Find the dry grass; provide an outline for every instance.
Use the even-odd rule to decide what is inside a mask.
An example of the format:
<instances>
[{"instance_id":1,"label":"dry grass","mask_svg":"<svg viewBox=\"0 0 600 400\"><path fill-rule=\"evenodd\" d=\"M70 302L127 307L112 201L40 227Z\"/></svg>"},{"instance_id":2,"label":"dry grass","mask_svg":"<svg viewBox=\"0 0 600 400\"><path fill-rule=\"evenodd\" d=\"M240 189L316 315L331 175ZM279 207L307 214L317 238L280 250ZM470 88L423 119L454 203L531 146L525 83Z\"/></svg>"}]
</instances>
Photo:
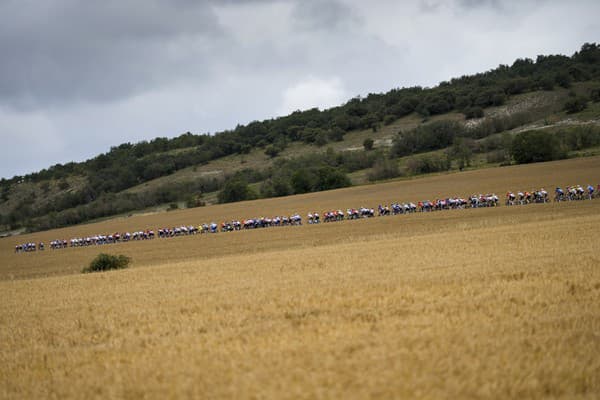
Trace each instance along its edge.
<instances>
[{"instance_id":1,"label":"dry grass","mask_svg":"<svg viewBox=\"0 0 600 400\"><path fill-rule=\"evenodd\" d=\"M10 240L0 240L0 375L0 397L5 398L399 398L531 397L596 398L600 395L600 265L599 248L600 201L458 211L256 231L107 246L101 250L127 254L135 260L133 269L99 274L75 275L100 249L71 249L43 254L13 255ZM390 199L436 197L437 193L457 193L583 182L599 176L598 158L511 168L485 170L281 199L252 202L126 219L38 234L34 238L142 224L154 227L160 222L205 218L310 209ZM55 274L64 276L9 280Z\"/></svg>"},{"instance_id":2,"label":"dry grass","mask_svg":"<svg viewBox=\"0 0 600 400\"><path fill-rule=\"evenodd\" d=\"M424 178L395 181L382 184L361 186L338 190L281 198L252 201L176 211L167 213L123 217L96 223L9 238L0 238L0 279L24 278L77 273L100 251L118 252L131 256L138 265L156 264L158 260L185 260L197 257L216 257L237 252L267 250L275 246L279 248L292 248L312 240L315 232L308 227L275 229L265 233L267 242L253 231L207 237L136 243L130 243L83 249L69 249L41 254L13 254L15 244L29 241L44 242L59 238L68 238L104 233L132 231L141 229L167 227L263 216L288 215L297 212L304 216L310 211L315 211L364 206L374 207L396 201L416 201L452 195L465 196L474 193L496 192L501 198L507 190L530 190L534 188L544 187L550 191L557 185L563 186L575 184L597 184L600 180L600 157L590 157L556 162L469 171L457 173L435 175ZM418 229L425 216L418 215L410 218L394 219L389 229L396 230L399 222L412 224L411 229ZM325 237L317 237L318 241L330 242L339 239L340 225L335 223ZM173 241L184 243L178 251L174 251ZM382 228L376 223L372 232L366 231L364 235L371 234ZM468 210L460 214L460 218L472 218Z\"/></svg>"}]
</instances>

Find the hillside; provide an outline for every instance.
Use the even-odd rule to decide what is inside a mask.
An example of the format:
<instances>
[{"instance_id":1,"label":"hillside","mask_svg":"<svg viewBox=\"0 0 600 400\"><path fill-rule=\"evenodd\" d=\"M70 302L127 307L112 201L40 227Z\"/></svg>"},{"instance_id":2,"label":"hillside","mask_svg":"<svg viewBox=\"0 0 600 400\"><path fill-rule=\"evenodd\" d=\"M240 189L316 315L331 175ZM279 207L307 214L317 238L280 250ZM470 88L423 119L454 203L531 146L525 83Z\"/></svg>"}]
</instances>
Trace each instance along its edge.
<instances>
[{"instance_id":1,"label":"hillside","mask_svg":"<svg viewBox=\"0 0 600 400\"><path fill-rule=\"evenodd\" d=\"M493 70L444 82L433 88L404 88L352 99L343 105L322 111L315 109L295 112L288 116L239 126L232 130L209 135L184 134L174 139L158 138L148 142L122 144L86 162L56 165L37 173L0 180L0 231L40 230L75 224L116 215L251 199L299 194L394 178L403 179L422 174L596 154L600 145L600 48L595 44L586 44L571 57L556 55L517 60L510 66L502 65ZM513 138L521 133L535 130L547 133L556 149L530 160L515 157ZM364 144L373 140L372 150Z\"/></svg>"}]
</instances>

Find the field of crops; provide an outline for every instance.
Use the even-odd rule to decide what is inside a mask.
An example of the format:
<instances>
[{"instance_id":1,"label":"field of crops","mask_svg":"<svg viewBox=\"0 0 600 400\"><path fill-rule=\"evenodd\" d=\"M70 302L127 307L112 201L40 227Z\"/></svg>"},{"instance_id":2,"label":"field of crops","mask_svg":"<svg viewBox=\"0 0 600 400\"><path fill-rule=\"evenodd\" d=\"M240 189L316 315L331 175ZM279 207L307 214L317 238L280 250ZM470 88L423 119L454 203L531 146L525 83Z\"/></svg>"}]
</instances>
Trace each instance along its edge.
<instances>
[{"instance_id":1,"label":"field of crops","mask_svg":"<svg viewBox=\"0 0 600 400\"><path fill-rule=\"evenodd\" d=\"M400 201L417 201L440 196L495 192L502 196L508 190L599 183L600 157L475 171L286 198L258 201L120 219L0 241L0 398L140 398L216 398L352 398L563 397L598 398L600 394L600 230L600 200L471 210L458 210L297 227L287 227L23 254L13 254L15 242L188 224L265 215L300 213ZM134 265L129 270L83 275L78 272L100 251L131 256Z\"/></svg>"}]
</instances>

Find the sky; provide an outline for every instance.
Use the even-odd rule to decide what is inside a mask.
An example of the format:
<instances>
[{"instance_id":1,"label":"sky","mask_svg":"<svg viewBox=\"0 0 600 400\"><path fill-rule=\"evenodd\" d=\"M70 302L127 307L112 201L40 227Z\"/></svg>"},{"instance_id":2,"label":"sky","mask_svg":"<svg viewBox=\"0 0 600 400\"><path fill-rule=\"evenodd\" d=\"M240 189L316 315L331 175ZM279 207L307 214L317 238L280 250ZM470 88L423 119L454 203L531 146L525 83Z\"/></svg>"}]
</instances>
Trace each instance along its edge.
<instances>
[{"instance_id":1,"label":"sky","mask_svg":"<svg viewBox=\"0 0 600 400\"><path fill-rule=\"evenodd\" d=\"M177 136L185 132L214 133L256 120L263 120L314 107L322 109L342 104L354 97L417 85L430 87L454 77L486 71L519 58L553 54L571 55L586 42L600 42L600 2L596 0L447 0L383 1L343 0L164 0L0 0L0 177L5 178L35 172L55 164L87 160L121 143Z\"/></svg>"}]
</instances>

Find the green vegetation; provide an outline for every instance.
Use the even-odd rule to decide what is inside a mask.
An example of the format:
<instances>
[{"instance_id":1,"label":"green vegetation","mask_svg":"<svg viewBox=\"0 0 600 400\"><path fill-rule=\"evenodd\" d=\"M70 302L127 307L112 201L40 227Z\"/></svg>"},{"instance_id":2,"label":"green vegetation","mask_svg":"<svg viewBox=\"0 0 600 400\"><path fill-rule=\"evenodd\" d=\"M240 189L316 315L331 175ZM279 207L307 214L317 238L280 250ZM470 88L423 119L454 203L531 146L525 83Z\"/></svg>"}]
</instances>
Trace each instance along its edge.
<instances>
[{"instance_id":1,"label":"green vegetation","mask_svg":"<svg viewBox=\"0 0 600 400\"><path fill-rule=\"evenodd\" d=\"M579 112L584 110L587 106L587 99L583 97L577 96L568 100L565 104L564 108L567 113L571 114Z\"/></svg>"},{"instance_id":2,"label":"green vegetation","mask_svg":"<svg viewBox=\"0 0 600 400\"><path fill-rule=\"evenodd\" d=\"M241 201L246 200L251 200L257 198L256 193L251 189L246 181L242 178L238 177L234 177L226 182L223 188L218 195L218 199L219 203L225 203Z\"/></svg>"},{"instance_id":3,"label":"green vegetation","mask_svg":"<svg viewBox=\"0 0 600 400\"><path fill-rule=\"evenodd\" d=\"M59 227L170 203L185 204L189 207L207 203L197 200L208 192L220 202L225 202L326 190L351 185L348 175L358 171L369 180L389 179L400 176L474 167L481 161L502 164L559 158L596 143L595 132L565 127L560 131L542 128L537 134L516 135L510 131L561 113L586 113L596 119L600 97L600 46L586 43L571 57L560 55L539 56L535 59L518 59L511 66L503 65L483 73L451 79L432 88L413 87L392 89L386 93L357 97L338 107L322 110L316 108L261 122L257 121L212 135L185 133L172 139L162 138L116 146L92 159L79 163L58 164L36 173L0 180L0 229L25 228L36 230ZM242 170L225 169L218 175L193 174L182 180L168 180L172 174L235 157L242 155L242 163L262 157L261 163ZM533 150L543 135L552 135L547 144ZM523 107L511 108L518 97L531 102ZM551 106L536 103L536 98L549 97ZM353 137L352 148L342 147L347 137ZM396 121L411 120L410 124L397 128ZM381 131L389 132L383 141ZM375 137L379 146L374 149Z\"/></svg>"},{"instance_id":4,"label":"green vegetation","mask_svg":"<svg viewBox=\"0 0 600 400\"><path fill-rule=\"evenodd\" d=\"M571 151L594 147L600 145L600 127L591 125L554 130L554 132L545 132L541 130L523 132L516 135L512 141L511 148L511 154L516 163L527 163L556 160L567 157L567 153Z\"/></svg>"},{"instance_id":5,"label":"green vegetation","mask_svg":"<svg viewBox=\"0 0 600 400\"><path fill-rule=\"evenodd\" d=\"M560 144L555 135L548 135L544 132L539 130L537 131L529 131L518 134L512 142L511 153L517 163L528 163L554 160L563 158L567 155L560 149Z\"/></svg>"},{"instance_id":6,"label":"green vegetation","mask_svg":"<svg viewBox=\"0 0 600 400\"><path fill-rule=\"evenodd\" d=\"M82 270L83 273L98 272L108 271L109 270L124 269L128 267L131 261L129 257L122 255L115 256L103 253L101 253L91 261L90 265Z\"/></svg>"},{"instance_id":7,"label":"green vegetation","mask_svg":"<svg viewBox=\"0 0 600 400\"><path fill-rule=\"evenodd\" d=\"M398 162L394 159L390 159L382 157L377 160L374 165L371 172L368 175L368 181L375 181L395 178L402 175L398 166Z\"/></svg>"}]
</instances>

